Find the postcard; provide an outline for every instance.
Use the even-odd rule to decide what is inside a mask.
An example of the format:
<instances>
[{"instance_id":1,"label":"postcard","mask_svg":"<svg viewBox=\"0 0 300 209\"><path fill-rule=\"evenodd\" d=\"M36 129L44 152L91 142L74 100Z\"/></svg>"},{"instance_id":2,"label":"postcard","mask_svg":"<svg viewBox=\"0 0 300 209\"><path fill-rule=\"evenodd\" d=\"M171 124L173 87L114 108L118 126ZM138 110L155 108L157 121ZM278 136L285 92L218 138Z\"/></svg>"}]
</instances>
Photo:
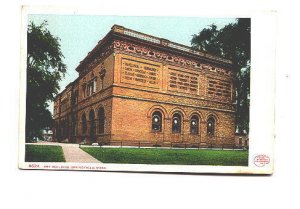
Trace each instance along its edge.
<instances>
[{"instance_id":1,"label":"postcard","mask_svg":"<svg viewBox=\"0 0 300 209\"><path fill-rule=\"evenodd\" d=\"M24 169L112 171L150 172L250 174L272 174L273 170L275 62L275 32L274 14L270 12L230 16L187 17L181 16L162 17L158 16L106 16L94 11L88 13L77 8L75 13L69 9L48 7L36 7L24 6L22 10L21 85L19 156L19 168Z\"/></svg>"}]
</instances>

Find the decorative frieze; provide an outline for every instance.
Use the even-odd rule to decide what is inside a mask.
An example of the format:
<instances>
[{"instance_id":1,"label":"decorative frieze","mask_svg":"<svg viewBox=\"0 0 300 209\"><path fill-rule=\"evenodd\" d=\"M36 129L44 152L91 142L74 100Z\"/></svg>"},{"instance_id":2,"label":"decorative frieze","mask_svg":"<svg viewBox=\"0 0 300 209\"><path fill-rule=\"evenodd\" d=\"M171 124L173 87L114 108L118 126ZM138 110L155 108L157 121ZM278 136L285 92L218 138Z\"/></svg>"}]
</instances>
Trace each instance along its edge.
<instances>
[{"instance_id":1,"label":"decorative frieze","mask_svg":"<svg viewBox=\"0 0 300 209\"><path fill-rule=\"evenodd\" d=\"M133 54L154 59L158 61L163 61L171 63L176 65L181 66L189 67L201 70L205 70L227 76L233 76L232 70L228 70L223 68L211 66L212 65L200 63L194 60L188 59L180 56L176 56L162 52L150 49L150 48L142 46L137 45L123 41L116 40L113 44L115 50L118 50L123 51L127 53Z\"/></svg>"}]
</instances>

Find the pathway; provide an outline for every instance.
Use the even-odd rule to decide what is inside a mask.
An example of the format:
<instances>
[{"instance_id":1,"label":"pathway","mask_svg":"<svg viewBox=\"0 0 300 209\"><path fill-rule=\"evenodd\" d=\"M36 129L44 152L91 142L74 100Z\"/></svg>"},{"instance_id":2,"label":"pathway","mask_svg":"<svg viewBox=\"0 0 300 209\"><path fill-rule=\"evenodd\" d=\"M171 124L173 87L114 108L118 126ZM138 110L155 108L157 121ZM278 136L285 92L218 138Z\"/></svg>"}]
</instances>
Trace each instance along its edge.
<instances>
[{"instance_id":1,"label":"pathway","mask_svg":"<svg viewBox=\"0 0 300 209\"><path fill-rule=\"evenodd\" d=\"M64 155L66 162L87 163L103 163L101 162L90 155L81 149L80 149L78 144L59 143L51 142L38 142L33 144L48 145L57 145L62 147L64 154Z\"/></svg>"},{"instance_id":2,"label":"pathway","mask_svg":"<svg viewBox=\"0 0 300 209\"><path fill-rule=\"evenodd\" d=\"M85 163L102 163L81 149L80 149L78 144L60 144L62 147L64 154L66 162L70 162Z\"/></svg>"}]
</instances>

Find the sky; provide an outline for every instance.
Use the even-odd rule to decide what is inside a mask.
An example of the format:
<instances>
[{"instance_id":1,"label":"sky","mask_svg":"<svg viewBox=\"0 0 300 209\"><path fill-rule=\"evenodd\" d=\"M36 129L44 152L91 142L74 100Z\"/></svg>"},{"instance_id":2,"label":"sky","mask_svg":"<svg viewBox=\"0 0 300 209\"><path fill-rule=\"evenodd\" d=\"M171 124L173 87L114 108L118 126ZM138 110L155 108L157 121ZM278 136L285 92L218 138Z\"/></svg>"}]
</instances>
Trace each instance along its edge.
<instances>
[{"instance_id":1,"label":"sky","mask_svg":"<svg viewBox=\"0 0 300 209\"><path fill-rule=\"evenodd\" d=\"M123 26L127 28L158 37L167 39L171 41L189 46L192 38L193 34L197 34L203 29L212 24L216 24L219 29L230 23L235 22L235 18L214 18L192 17L159 17L155 16L151 17L129 16L111 16L67 15L30 14L28 17L28 21L32 21L37 25L41 24L45 19L48 23L48 29L53 35L60 38L61 49L67 69L66 75L60 83L60 91L62 91L65 87L67 85L78 77L77 71L75 70L78 65L95 46L110 30L113 25L116 24ZM53 107L51 103L49 108L52 113Z\"/></svg>"}]
</instances>

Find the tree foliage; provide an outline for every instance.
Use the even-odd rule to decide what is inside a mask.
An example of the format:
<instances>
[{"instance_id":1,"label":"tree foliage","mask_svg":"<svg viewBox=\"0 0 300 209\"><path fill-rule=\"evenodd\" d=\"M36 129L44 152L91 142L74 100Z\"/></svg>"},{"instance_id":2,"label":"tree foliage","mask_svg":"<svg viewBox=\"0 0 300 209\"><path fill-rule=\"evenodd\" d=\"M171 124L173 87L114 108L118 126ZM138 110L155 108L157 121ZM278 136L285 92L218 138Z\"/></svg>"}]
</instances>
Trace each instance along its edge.
<instances>
[{"instance_id":1,"label":"tree foliage","mask_svg":"<svg viewBox=\"0 0 300 209\"><path fill-rule=\"evenodd\" d=\"M215 24L211 25L207 28L204 29L198 34L193 35L191 42L193 48L205 51L209 53L224 57L233 61L233 65L235 69L235 73L236 79L235 78L236 96L236 124L237 128L240 132L244 130L249 131L249 117L250 95L250 55L251 57L250 48L250 38L251 30L250 24L251 22L249 18L238 18L235 23L231 23L227 25L220 29L219 30Z\"/></svg>"},{"instance_id":2,"label":"tree foliage","mask_svg":"<svg viewBox=\"0 0 300 209\"><path fill-rule=\"evenodd\" d=\"M60 48L59 38L52 35L47 28L47 23L45 20L42 24L36 25L32 22L29 23L27 33L27 84L26 107L26 140L29 141L35 137L39 137L41 129L52 125L52 117L50 112L48 109L48 101L53 101L55 96L59 90L59 83L66 71L66 66L63 61L64 56L63 55Z\"/></svg>"}]
</instances>

